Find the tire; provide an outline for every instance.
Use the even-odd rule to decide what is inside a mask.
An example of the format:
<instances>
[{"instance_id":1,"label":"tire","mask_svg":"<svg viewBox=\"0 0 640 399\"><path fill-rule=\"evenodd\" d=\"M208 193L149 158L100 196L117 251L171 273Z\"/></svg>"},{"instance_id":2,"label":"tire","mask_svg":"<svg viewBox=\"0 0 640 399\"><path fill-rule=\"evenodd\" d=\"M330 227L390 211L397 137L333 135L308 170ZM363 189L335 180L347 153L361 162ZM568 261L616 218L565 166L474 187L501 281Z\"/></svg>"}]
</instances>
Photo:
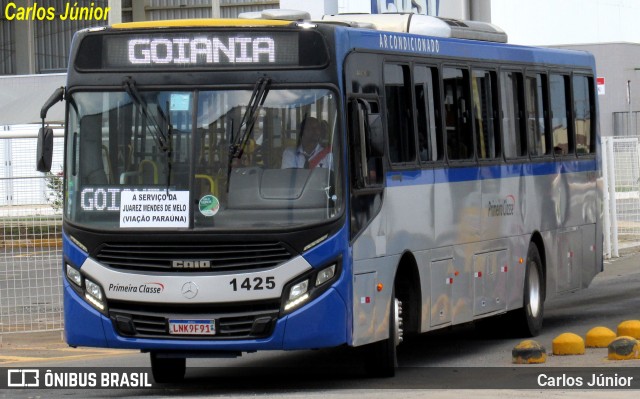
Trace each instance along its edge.
<instances>
[{"instance_id":1,"label":"tire","mask_svg":"<svg viewBox=\"0 0 640 399\"><path fill-rule=\"evenodd\" d=\"M186 358L172 358L158 357L158 353L152 352L150 354L150 359L153 377L156 383L176 383L184 380L186 369Z\"/></svg>"},{"instance_id":2,"label":"tire","mask_svg":"<svg viewBox=\"0 0 640 399\"><path fill-rule=\"evenodd\" d=\"M545 291L545 282L542 271L542 264L537 245L530 243L527 255L523 299L523 307L515 311L514 313L516 333L521 336L530 337L535 337L541 332L543 320Z\"/></svg>"},{"instance_id":3,"label":"tire","mask_svg":"<svg viewBox=\"0 0 640 399\"><path fill-rule=\"evenodd\" d=\"M386 378L394 376L398 364L397 359L397 346L403 341L402 316L402 304L395 296L395 289L392 294L392 298L389 315L389 338L372 344L368 345L368 351L367 362L365 366L368 375L372 377Z\"/></svg>"}]
</instances>

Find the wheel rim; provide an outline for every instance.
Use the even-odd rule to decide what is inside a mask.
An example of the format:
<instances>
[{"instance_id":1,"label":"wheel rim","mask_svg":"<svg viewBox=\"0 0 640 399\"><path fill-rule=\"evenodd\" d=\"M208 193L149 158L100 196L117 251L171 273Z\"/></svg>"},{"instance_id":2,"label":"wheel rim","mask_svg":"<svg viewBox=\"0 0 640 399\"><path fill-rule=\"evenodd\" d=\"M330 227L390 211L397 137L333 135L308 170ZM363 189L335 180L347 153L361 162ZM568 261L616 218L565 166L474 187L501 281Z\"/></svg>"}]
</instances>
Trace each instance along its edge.
<instances>
[{"instance_id":1,"label":"wheel rim","mask_svg":"<svg viewBox=\"0 0 640 399\"><path fill-rule=\"evenodd\" d=\"M532 316L537 317L540 311L541 297L540 290L541 292L541 287L539 275L538 270L538 265L533 261L529 262L528 283L529 308Z\"/></svg>"},{"instance_id":2,"label":"wheel rim","mask_svg":"<svg viewBox=\"0 0 640 399\"><path fill-rule=\"evenodd\" d=\"M396 346L403 342L403 330L402 307L402 302L395 298L393 303L394 307L394 313L393 311L394 319L394 341Z\"/></svg>"}]
</instances>

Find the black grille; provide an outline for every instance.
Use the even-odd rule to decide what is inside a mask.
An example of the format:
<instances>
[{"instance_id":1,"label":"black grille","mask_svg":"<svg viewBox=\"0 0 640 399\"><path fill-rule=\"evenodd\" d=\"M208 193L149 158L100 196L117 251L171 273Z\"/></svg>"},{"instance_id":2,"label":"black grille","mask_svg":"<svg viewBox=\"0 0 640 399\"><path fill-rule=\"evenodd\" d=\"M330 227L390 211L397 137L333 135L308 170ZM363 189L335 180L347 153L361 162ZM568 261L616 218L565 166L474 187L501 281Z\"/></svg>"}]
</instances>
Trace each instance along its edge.
<instances>
[{"instance_id":1,"label":"black grille","mask_svg":"<svg viewBox=\"0 0 640 399\"><path fill-rule=\"evenodd\" d=\"M137 306L124 303L109 304L109 314L114 326L120 335L134 337L144 338L203 339L234 339L261 338L269 336L272 332L280 310L280 302L272 302L251 305L227 307L202 307L176 308L176 313L169 307L163 305L164 311L154 306ZM216 334L212 336L199 336L171 335L168 328L170 319L193 320L209 319L215 320Z\"/></svg>"},{"instance_id":2,"label":"black grille","mask_svg":"<svg viewBox=\"0 0 640 399\"><path fill-rule=\"evenodd\" d=\"M293 254L281 242L266 243L222 244L199 244L187 243L183 244L169 243L137 244L104 244L99 250L96 256L99 261L115 269L128 270L199 272L210 270L221 271L231 271L260 269L273 267L292 258ZM173 261L190 261L189 267L173 268ZM208 262L209 267L204 268L192 266L201 266Z\"/></svg>"}]
</instances>

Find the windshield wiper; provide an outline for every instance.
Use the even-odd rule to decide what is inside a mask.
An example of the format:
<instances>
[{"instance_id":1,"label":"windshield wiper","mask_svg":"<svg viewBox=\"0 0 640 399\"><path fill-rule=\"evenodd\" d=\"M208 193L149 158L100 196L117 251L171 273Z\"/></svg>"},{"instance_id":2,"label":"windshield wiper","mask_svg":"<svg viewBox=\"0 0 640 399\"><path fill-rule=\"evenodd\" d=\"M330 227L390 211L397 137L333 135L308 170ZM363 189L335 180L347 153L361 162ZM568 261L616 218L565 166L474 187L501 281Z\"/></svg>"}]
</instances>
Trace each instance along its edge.
<instances>
[{"instance_id":1,"label":"windshield wiper","mask_svg":"<svg viewBox=\"0 0 640 399\"><path fill-rule=\"evenodd\" d=\"M141 114L143 115L148 125L152 128L151 133L163 152L169 152L170 150L167 135L164 134L161 126L153 115L149 113L147 103L141 96L136 86L135 82L131 77L127 77L123 81L124 88L135 104L139 106ZM160 114L165 121L167 120L159 107L158 109Z\"/></svg>"},{"instance_id":2,"label":"windshield wiper","mask_svg":"<svg viewBox=\"0 0 640 399\"><path fill-rule=\"evenodd\" d=\"M150 129L150 131L162 151L164 152L167 159L167 180L166 189L168 193L170 185L171 168L172 160L172 125L170 121L170 115L166 115L159 104L156 109L164 124L160 124L152 114L148 111L148 105L141 95L136 86L135 82L131 77L127 77L123 82L125 90L129 95L133 101L139 108L141 113ZM169 109L169 105L167 102L167 109ZM166 133L162 130L166 129Z\"/></svg>"},{"instance_id":3,"label":"windshield wiper","mask_svg":"<svg viewBox=\"0 0 640 399\"><path fill-rule=\"evenodd\" d=\"M229 148L229 152L226 189L229 190L229 181L233 160L241 158L258 116L258 110L263 105L269 91L271 79L262 77L257 80L251 96L237 130L232 137L232 142Z\"/></svg>"}]
</instances>

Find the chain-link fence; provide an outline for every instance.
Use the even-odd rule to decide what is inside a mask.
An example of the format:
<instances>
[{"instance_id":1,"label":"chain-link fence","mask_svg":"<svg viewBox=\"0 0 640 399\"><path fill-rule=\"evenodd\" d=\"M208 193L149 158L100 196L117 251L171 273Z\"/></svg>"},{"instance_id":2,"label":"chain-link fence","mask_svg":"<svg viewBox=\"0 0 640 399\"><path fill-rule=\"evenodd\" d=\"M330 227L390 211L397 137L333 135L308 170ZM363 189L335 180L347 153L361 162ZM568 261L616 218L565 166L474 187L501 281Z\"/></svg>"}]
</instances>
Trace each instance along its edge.
<instances>
[{"instance_id":1,"label":"chain-link fence","mask_svg":"<svg viewBox=\"0 0 640 399\"><path fill-rule=\"evenodd\" d=\"M633 246L640 245L640 142L638 137L606 137L602 139L603 159L603 166L605 201L605 257L618 257L619 249Z\"/></svg>"},{"instance_id":2,"label":"chain-link fence","mask_svg":"<svg viewBox=\"0 0 640 399\"><path fill-rule=\"evenodd\" d=\"M0 165L0 217L2 229L0 240L2 255L0 259L0 334L54 330L60 330L63 325L62 310L61 253L62 145L62 137L54 138L54 157L52 173L46 175L35 171L37 137L37 126L22 126L0 129L0 153L3 159ZM56 130L59 136L62 130Z\"/></svg>"}]
</instances>

